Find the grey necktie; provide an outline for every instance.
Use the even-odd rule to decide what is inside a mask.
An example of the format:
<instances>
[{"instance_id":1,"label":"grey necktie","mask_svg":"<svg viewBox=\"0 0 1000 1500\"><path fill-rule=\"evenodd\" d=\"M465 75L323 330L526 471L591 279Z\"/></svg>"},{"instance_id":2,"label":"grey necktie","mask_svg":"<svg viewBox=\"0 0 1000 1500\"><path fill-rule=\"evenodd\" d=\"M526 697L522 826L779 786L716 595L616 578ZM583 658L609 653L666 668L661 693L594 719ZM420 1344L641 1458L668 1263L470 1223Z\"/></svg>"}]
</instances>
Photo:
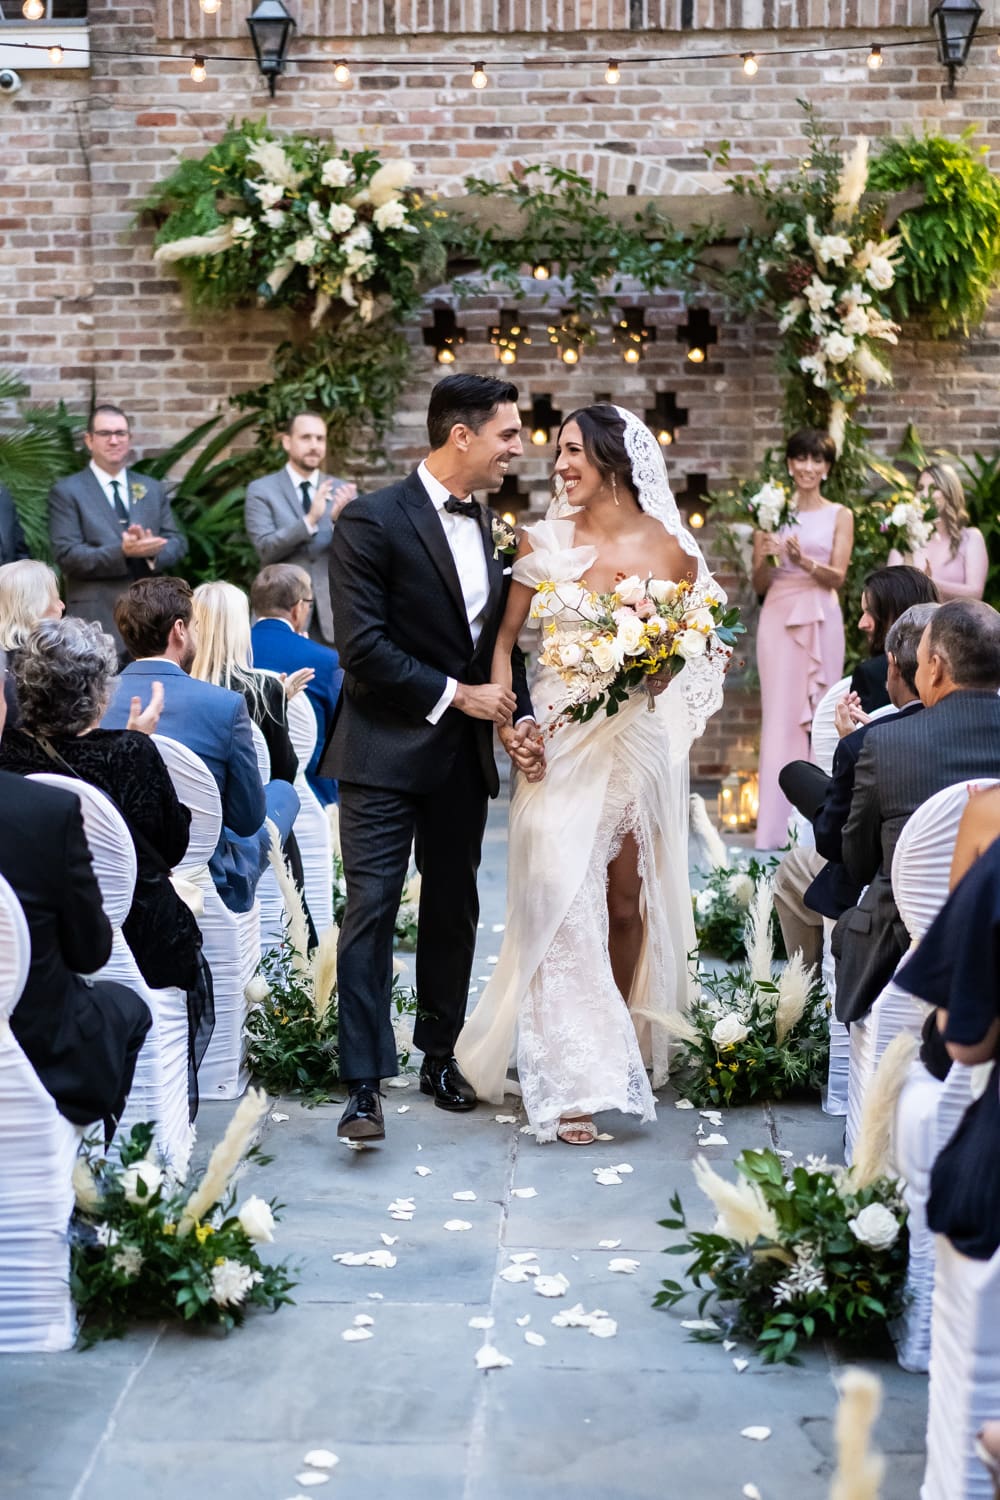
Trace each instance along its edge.
<instances>
[{"instance_id":1,"label":"grey necktie","mask_svg":"<svg viewBox=\"0 0 1000 1500\"><path fill-rule=\"evenodd\" d=\"M311 494L311 485L310 481L306 480L301 482L299 486L302 498L302 503L303 513L306 514L310 511L312 503Z\"/></svg>"}]
</instances>

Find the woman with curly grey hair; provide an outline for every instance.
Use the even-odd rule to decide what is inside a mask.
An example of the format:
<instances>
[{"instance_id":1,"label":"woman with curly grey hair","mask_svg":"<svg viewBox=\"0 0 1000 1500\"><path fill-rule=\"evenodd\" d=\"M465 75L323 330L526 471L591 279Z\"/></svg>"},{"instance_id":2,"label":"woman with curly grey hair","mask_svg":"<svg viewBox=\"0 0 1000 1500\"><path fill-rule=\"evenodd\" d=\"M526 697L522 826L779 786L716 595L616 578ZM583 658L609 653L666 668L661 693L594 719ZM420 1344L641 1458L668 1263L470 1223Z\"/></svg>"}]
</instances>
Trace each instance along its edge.
<instances>
[{"instance_id":1,"label":"woman with curly grey hair","mask_svg":"<svg viewBox=\"0 0 1000 1500\"><path fill-rule=\"evenodd\" d=\"M133 714L125 731L99 728L117 670L115 642L95 623L69 618L41 621L23 640L9 661L21 716L19 727L8 728L0 742L0 768L19 774L50 772L81 778L108 795L126 820L136 848L137 878L133 902L122 929L145 981L154 988L174 986L190 991L199 981L200 933L190 909L178 898L169 878L171 868L181 860L187 848L190 813L178 800L164 764L148 734L155 725L156 710Z\"/></svg>"}]
</instances>

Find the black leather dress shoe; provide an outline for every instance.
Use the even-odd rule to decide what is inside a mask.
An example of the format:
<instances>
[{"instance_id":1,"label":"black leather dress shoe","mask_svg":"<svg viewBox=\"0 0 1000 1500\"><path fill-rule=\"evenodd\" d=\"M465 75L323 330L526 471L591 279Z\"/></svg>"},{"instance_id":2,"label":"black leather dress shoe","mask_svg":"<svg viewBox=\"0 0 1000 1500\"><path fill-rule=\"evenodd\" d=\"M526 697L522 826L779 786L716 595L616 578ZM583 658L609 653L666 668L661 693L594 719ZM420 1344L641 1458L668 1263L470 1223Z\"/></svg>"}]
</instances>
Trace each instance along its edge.
<instances>
[{"instance_id":1,"label":"black leather dress shoe","mask_svg":"<svg viewBox=\"0 0 1000 1500\"><path fill-rule=\"evenodd\" d=\"M385 1139L385 1130L378 1081L361 1080L348 1083L349 1097L337 1128L338 1138L371 1142Z\"/></svg>"},{"instance_id":2,"label":"black leather dress shoe","mask_svg":"<svg viewBox=\"0 0 1000 1500\"><path fill-rule=\"evenodd\" d=\"M419 1075L419 1085L421 1093L433 1095L436 1106L446 1110L458 1112L474 1109L477 1102L475 1091L464 1077L454 1057L435 1057L425 1056Z\"/></svg>"}]
</instances>

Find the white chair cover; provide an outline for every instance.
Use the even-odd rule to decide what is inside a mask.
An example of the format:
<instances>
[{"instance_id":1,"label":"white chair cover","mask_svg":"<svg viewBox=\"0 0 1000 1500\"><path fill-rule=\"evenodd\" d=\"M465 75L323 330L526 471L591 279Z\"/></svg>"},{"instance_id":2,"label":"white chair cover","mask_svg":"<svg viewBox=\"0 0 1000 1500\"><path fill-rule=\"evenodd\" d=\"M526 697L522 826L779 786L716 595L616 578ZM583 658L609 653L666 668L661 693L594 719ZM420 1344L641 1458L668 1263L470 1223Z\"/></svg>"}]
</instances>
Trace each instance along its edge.
<instances>
[{"instance_id":1,"label":"white chair cover","mask_svg":"<svg viewBox=\"0 0 1000 1500\"><path fill-rule=\"evenodd\" d=\"M950 868L960 820L967 804L970 785L982 788L999 784L992 779L958 783L935 794L914 811L900 834L893 857L892 884L897 907L911 939L911 948L917 944L947 899ZM878 1063L890 1041L903 1030L918 1035L929 1008L890 980L866 1017L850 1027L850 1059L846 1154L850 1163L859 1126L865 1094Z\"/></svg>"},{"instance_id":2,"label":"white chair cover","mask_svg":"<svg viewBox=\"0 0 1000 1500\"><path fill-rule=\"evenodd\" d=\"M975 1261L959 1253L944 1236L935 1237L935 1281L933 1294L926 1468L919 1500L993 1500L992 1481L973 1451L974 1436L986 1420L995 1419L1000 1409L1000 1250L988 1261Z\"/></svg>"},{"instance_id":3,"label":"white chair cover","mask_svg":"<svg viewBox=\"0 0 1000 1500\"><path fill-rule=\"evenodd\" d=\"M849 1029L837 1019L834 1009L835 995L835 964L831 945L834 919L823 917L824 935L821 975L829 1006L829 1057L827 1085L823 1095L822 1106L824 1112L834 1116L846 1116L848 1103Z\"/></svg>"},{"instance_id":4,"label":"white chair cover","mask_svg":"<svg viewBox=\"0 0 1000 1500\"><path fill-rule=\"evenodd\" d=\"M221 800L214 777L199 757L177 741L158 735L153 737L168 770L178 798L192 813L188 850L176 872L201 887L205 907L198 921L203 939L203 952L213 975L216 1027L199 1069L199 1090L201 1098L234 1099L244 1093L248 1079L243 1032L246 1005L244 990L258 963L260 946L260 917L257 902L245 915L230 912L217 893L207 864L217 845L222 826Z\"/></svg>"},{"instance_id":5,"label":"white chair cover","mask_svg":"<svg viewBox=\"0 0 1000 1500\"><path fill-rule=\"evenodd\" d=\"M318 937L333 923L332 870L332 847L330 823L325 811L305 777L305 770L315 750L318 728L315 716L304 694L299 694L288 702L289 733L299 762L295 785L300 801L300 809L295 821L294 828L302 859L306 900Z\"/></svg>"},{"instance_id":6,"label":"white chair cover","mask_svg":"<svg viewBox=\"0 0 1000 1500\"><path fill-rule=\"evenodd\" d=\"M6 880L0 875L0 1352L57 1352L71 1347L75 1337L75 1315L69 1292L68 1225L73 1206L72 1172L81 1132L60 1114L13 1036L8 1019L22 993L30 962L30 940L27 924L17 898Z\"/></svg>"},{"instance_id":7,"label":"white chair cover","mask_svg":"<svg viewBox=\"0 0 1000 1500\"><path fill-rule=\"evenodd\" d=\"M188 1022L186 994L176 987L153 989L146 984L121 929L132 902L136 876L136 853L128 827L114 803L98 789L79 779L39 772L30 778L73 792L80 802L86 836L105 911L114 933L111 957L95 977L121 983L138 995L151 1011L152 1025L138 1056L133 1082L119 1126L117 1140L120 1144L134 1125L148 1121L155 1125L155 1143L176 1176L185 1176L192 1143L188 1101Z\"/></svg>"},{"instance_id":8,"label":"white chair cover","mask_svg":"<svg viewBox=\"0 0 1000 1500\"><path fill-rule=\"evenodd\" d=\"M812 761L829 775L832 771L833 756L839 739L834 718L836 704L850 688L850 677L845 676L830 687L820 700L815 709L810 734Z\"/></svg>"},{"instance_id":9,"label":"white chair cover","mask_svg":"<svg viewBox=\"0 0 1000 1500\"><path fill-rule=\"evenodd\" d=\"M259 773L265 787L271 779L271 771L270 754L263 733L255 723L251 722L251 728L255 751L257 758Z\"/></svg>"},{"instance_id":10,"label":"white chair cover","mask_svg":"<svg viewBox=\"0 0 1000 1500\"><path fill-rule=\"evenodd\" d=\"M268 866L261 875L256 890L256 897L260 911L260 954L281 945L285 921L285 908L279 885L272 869ZM271 768L269 751L262 732L256 724L252 722L251 727L261 780L266 787L271 778Z\"/></svg>"}]
</instances>

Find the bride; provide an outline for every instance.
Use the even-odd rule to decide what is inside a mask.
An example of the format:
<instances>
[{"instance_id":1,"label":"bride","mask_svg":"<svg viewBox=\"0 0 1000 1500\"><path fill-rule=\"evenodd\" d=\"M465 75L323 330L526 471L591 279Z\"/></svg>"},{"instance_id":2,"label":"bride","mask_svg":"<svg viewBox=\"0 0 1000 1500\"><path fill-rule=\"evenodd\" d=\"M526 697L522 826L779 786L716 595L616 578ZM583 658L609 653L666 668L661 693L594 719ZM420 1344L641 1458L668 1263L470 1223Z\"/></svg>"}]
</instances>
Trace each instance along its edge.
<instances>
[{"instance_id":1,"label":"bride","mask_svg":"<svg viewBox=\"0 0 1000 1500\"><path fill-rule=\"evenodd\" d=\"M611 1109L654 1119L653 1089L666 1081L669 1037L659 1018L688 1004L687 956L695 946L687 867L688 750L721 702L725 661L716 653L689 661L674 679L653 682L656 706L644 690L633 694L613 716L600 710L585 724L561 717L575 695L553 668L541 666L531 691L546 748L547 768L542 780L517 779L511 802L505 937L494 974L456 1044L456 1059L480 1097L500 1104L516 1036L516 1064L525 1107L537 1140L589 1144L597 1137L592 1115ZM544 521L523 529L506 609L493 660L493 681L509 686L511 648L530 613L553 619L552 584L582 583L589 591L609 592L624 578L710 581L704 557L680 521L658 442L634 415L616 406L596 405L573 412L559 431L554 481L556 497Z\"/></svg>"}]
</instances>

